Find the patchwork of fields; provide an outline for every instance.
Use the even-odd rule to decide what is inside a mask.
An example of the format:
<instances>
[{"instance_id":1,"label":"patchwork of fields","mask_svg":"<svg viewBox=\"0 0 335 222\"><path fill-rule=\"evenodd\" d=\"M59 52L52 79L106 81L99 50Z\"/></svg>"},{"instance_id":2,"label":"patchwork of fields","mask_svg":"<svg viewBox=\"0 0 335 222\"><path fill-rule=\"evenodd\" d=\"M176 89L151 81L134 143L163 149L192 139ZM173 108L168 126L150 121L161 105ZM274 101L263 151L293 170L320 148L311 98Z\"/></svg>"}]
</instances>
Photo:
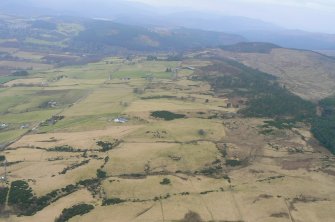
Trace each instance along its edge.
<instances>
[{"instance_id":1,"label":"patchwork of fields","mask_svg":"<svg viewBox=\"0 0 335 222\"><path fill-rule=\"evenodd\" d=\"M268 221L309 222L320 221L331 222L335 216L335 158L316 143L309 132L308 126L302 124L301 128L283 129L273 129L273 134L260 133L266 119L254 118L241 118L237 113L240 107L227 105L233 103L224 95L216 95L208 83L191 78L197 71L180 70L177 79L173 72L166 72L167 68L182 66L199 67L209 65L210 61L199 61L191 58L181 62L149 61L140 56L132 61L120 58L108 58L100 62L81 66L51 69L41 72L35 72L24 78L8 81L5 88L0 88L0 122L7 125L0 130L0 144L4 149L0 154L8 160L8 183L0 185L8 188L13 181L22 180L27 182L35 198L44 197L56 190L61 190L72 184L74 190L52 201L30 216L16 216L18 209L8 203L0 204L1 221L52 221L61 214L63 209L81 203L91 204L95 208L87 214L73 217L70 221L113 221L117 222L130 221L146 222L167 221L189 221L186 215L201 217L203 221ZM171 120L162 114L161 118L152 117L154 111L167 111ZM28 86L24 84L46 82L46 86ZM126 123L117 123L113 120L119 117L127 119Z\"/></svg>"}]
</instances>

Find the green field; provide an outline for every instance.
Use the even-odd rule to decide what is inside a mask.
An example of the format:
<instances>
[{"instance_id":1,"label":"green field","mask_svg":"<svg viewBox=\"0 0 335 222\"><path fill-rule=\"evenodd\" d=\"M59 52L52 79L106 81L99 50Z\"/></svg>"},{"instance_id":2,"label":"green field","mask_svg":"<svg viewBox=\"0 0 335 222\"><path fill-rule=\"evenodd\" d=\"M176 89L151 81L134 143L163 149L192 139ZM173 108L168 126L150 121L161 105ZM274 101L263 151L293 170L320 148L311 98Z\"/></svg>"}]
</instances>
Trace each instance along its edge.
<instances>
[{"instance_id":1,"label":"green field","mask_svg":"<svg viewBox=\"0 0 335 222\"><path fill-rule=\"evenodd\" d=\"M9 82L9 81L17 79L17 77L11 76L3 76L1 77L0 78L0 84L3 84Z\"/></svg>"}]
</instances>

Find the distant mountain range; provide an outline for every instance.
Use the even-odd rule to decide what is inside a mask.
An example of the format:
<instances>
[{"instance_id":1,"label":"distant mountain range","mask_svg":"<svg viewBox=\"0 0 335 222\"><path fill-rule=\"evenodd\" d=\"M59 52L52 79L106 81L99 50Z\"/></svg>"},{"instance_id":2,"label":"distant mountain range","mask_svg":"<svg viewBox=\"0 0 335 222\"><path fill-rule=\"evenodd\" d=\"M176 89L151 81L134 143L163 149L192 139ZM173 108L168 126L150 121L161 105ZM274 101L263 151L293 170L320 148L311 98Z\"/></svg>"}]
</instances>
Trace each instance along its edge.
<instances>
[{"instance_id":1,"label":"distant mountain range","mask_svg":"<svg viewBox=\"0 0 335 222\"><path fill-rule=\"evenodd\" d=\"M85 30L81 32L72 39L71 47L75 47L79 50L84 49L96 51L97 50L105 50L111 47L118 47L138 51L175 51L211 47L216 47L222 45L227 45L236 43L247 40L242 37L234 34L228 34L220 32L207 31L183 28L149 28L122 24L109 21L98 20L94 20L84 23Z\"/></svg>"},{"instance_id":2,"label":"distant mountain range","mask_svg":"<svg viewBox=\"0 0 335 222\"><path fill-rule=\"evenodd\" d=\"M8 16L0 16L0 46L27 49L49 51L69 51L77 53L86 53L98 55L109 55L113 52L139 51L143 52L160 51L167 51L178 52L186 50L190 50L234 44L240 42L246 41L246 39L236 34L227 34L222 32L208 31L184 28L153 28L130 25L118 23L112 21L97 19L84 19L60 16L50 17L27 18Z\"/></svg>"},{"instance_id":3,"label":"distant mountain range","mask_svg":"<svg viewBox=\"0 0 335 222\"><path fill-rule=\"evenodd\" d=\"M186 11L174 10L163 12L153 7L139 3L124 1L111 1L109 2L101 0L92 1L84 0L80 1L76 0L69 1L61 0L53 2L38 0L2 0L0 6L0 13L5 14L12 14L26 16L34 16L57 15L96 18L102 18L112 20L118 23L154 29L159 28L183 28L228 33L241 36L243 40L253 42L267 42L276 44L283 47L312 50L335 50L335 34L312 33L300 30L288 30L273 24L258 20L244 17L232 16L224 16L207 12Z\"/></svg>"},{"instance_id":4,"label":"distant mountain range","mask_svg":"<svg viewBox=\"0 0 335 222\"><path fill-rule=\"evenodd\" d=\"M335 35L331 34L315 33L298 30L251 30L247 31L233 32L236 34L238 34L244 37L250 41L266 42L270 42L287 48L291 48L311 50L335 50Z\"/></svg>"}]
</instances>

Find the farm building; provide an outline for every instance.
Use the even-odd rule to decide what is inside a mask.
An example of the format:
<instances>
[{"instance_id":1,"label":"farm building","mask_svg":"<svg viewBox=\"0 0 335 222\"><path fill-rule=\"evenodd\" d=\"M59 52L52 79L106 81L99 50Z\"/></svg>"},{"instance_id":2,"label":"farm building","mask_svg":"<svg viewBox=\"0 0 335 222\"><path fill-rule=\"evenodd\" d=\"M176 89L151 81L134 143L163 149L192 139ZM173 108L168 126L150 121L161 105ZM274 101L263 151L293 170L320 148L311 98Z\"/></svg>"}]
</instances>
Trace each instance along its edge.
<instances>
[{"instance_id":1,"label":"farm building","mask_svg":"<svg viewBox=\"0 0 335 222\"><path fill-rule=\"evenodd\" d=\"M120 117L117 118L113 120L115 121L113 122L118 123L124 123L128 122L128 119Z\"/></svg>"},{"instance_id":2,"label":"farm building","mask_svg":"<svg viewBox=\"0 0 335 222\"><path fill-rule=\"evenodd\" d=\"M25 125L21 125L20 129L28 129L29 127L29 125L27 124L23 124Z\"/></svg>"},{"instance_id":3,"label":"farm building","mask_svg":"<svg viewBox=\"0 0 335 222\"><path fill-rule=\"evenodd\" d=\"M180 66L182 67L178 67L175 69L176 71L181 70L193 70L191 71L195 70L195 68L190 66L185 66L187 67Z\"/></svg>"},{"instance_id":4,"label":"farm building","mask_svg":"<svg viewBox=\"0 0 335 222\"><path fill-rule=\"evenodd\" d=\"M4 129L8 127L8 125L4 123L0 123L0 129Z\"/></svg>"},{"instance_id":5,"label":"farm building","mask_svg":"<svg viewBox=\"0 0 335 222\"><path fill-rule=\"evenodd\" d=\"M57 106L57 102L53 101L49 101L47 105L49 106L47 107L54 108Z\"/></svg>"}]
</instances>

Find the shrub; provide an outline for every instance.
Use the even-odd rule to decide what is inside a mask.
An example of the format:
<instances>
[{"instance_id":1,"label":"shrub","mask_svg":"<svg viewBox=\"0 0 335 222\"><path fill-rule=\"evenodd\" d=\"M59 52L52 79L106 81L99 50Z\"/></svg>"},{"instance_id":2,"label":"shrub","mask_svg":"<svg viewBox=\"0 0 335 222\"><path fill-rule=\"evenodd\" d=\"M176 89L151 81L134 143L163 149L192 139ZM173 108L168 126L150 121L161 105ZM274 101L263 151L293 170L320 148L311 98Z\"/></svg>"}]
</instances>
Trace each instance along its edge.
<instances>
[{"instance_id":1,"label":"shrub","mask_svg":"<svg viewBox=\"0 0 335 222\"><path fill-rule=\"evenodd\" d=\"M199 172L202 174L208 176L214 175L219 173L222 172L222 169L217 167L213 168L215 167L210 167L203 169Z\"/></svg>"},{"instance_id":2,"label":"shrub","mask_svg":"<svg viewBox=\"0 0 335 222\"><path fill-rule=\"evenodd\" d=\"M75 169L87 164L91 161L89 160L85 160L77 164L74 164L70 166L63 169L59 174L66 174L67 172L67 171Z\"/></svg>"},{"instance_id":3,"label":"shrub","mask_svg":"<svg viewBox=\"0 0 335 222\"><path fill-rule=\"evenodd\" d=\"M0 187L0 207L1 205L5 205L5 204L7 197L7 196L9 189L8 187Z\"/></svg>"},{"instance_id":4,"label":"shrub","mask_svg":"<svg viewBox=\"0 0 335 222\"><path fill-rule=\"evenodd\" d=\"M102 204L103 206L116 205L127 201L125 200L123 200L119 198L112 198L108 199L104 199Z\"/></svg>"},{"instance_id":5,"label":"shrub","mask_svg":"<svg viewBox=\"0 0 335 222\"><path fill-rule=\"evenodd\" d=\"M144 92L144 90L139 88L134 88L133 91L134 94L143 94Z\"/></svg>"},{"instance_id":6,"label":"shrub","mask_svg":"<svg viewBox=\"0 0 335 222\"><path fill-rule=\"evenodd\" d=\"M226 160L226 165L229 166L235 167L236 166L240 166L242 163L242 161L234 159L229 159L231 160Z\"/></svg>"},{"instance_id":7,"label":"shrub","mask_svg":"<svg viewBox=\"0 0 335 222\"><path fill-rule=\"evenodd\" d=\"M86 187L94 185L100 182L101 181L97 178L93 179L88 179L79 181L78 184Z\"/></svg>"},{"instance_id":8,"label":"shrub","mask_svg":"<svg viewBox=\"0 0 335 222\"><path fill-rule=\"evenodd\" d=\"M28 208L34 203L35 199L32 190L29 186L29 184L25 181L20 180L16 181L13 181L11 184L11 188L9 193L8 204L12 206L14 205L20 209L21 210L27 209Z\"/></svg>"},{"instance_id":9,"label":"shrub","mask_svg":"<svg viewBox=\"0 0 335 222\"><path fill-rule=\"evenodd\" d=\"M107 173L104 171L100 169L98 169L97 172L97 177L103 179L107 177Z\"/></svg>"},{"instance_id":10,"label":"shrub","mask_svg":"<svg viewBox=\"0 0 335 222\"><path fill-rule=\"evenodd\" d=\"M98 141L97 144L97 145L101 147L103 152L106 152L120 145L121 143L121 141L117 139L115 139L111 142Z\"/></svg>"},{"instance_id":11,"label":"shrub","mask_svg":"<svg viewBox=\"0 0 335 222\"><path fill-rule=\"evenodd\" d=\"M228 175L224 175L223 178L224 179L225 179L230 183L231 183L231 179Z\"/></svg>"},{"instance_id":12,"label":"shrub","mask_svg":"<svg viewBox=\"0 0 335 222\"><path fill-rule=\"evenodd\" d=\"M192 211L190 211L184 216L184 220L183 218L182 222L201 222L203 221L200 216L200 215Z\"/></svg>"},{"instance_id":13,"label":"shrub","mask_svg":"<svg viewBox=\"0 0 335 222\"><path fill-rule=\"evenodd\" d=\"M74 192L77 188L77 186L75 185L69 184L71 185L68 185L64 188L61 189L63 193L64 192L69 193Z\"/></svg>"},{"instance_id":14,"label":"shrub","mask_svg":"<svg viewBox=\"0 0 335 222\"><path fill-rule=\"evenodd\" d=\"M162 99L175 99L179 98L177 96L163 95L157 95L153 96L141 97L142 100L147 100Z\"/></svg>"},{"instance_id":15,"label":"shrub","mask_svg":"<svg viewBox=\"0 0 335 222\"><path fill-rule=\"evenodd\" d=\"M169 121L176 119L178 119L185 118L186 116L182 114L178 114L167 111L154 111L156 112L152 112L151 115L152 117L164 119L164 120Z\"/></svg>"},{"instance_id":16,"label":"shrub","mask_svg":"<svg viewBox=\"0 0 335 222\"><path fill-rule=\"evenodd\" d=\"M11 74L14 76L26 76L30 74L25 70L18 70L14 72Z\"/></svg>"},{"instance_id":17,"label":"shrub","mask_svg":"<svg viewBox=\"0 0 335 222\"><path fill-rule=\"evenodd\" d=\"M53 148L48 149L47 151L50 152L83 152L84 150L74 148L70 146L66 145L62 146L57 146Z\"/></svg>"},{"instance_id":18,"label":"shrub","mask_svg":"<svg viewBox=\"0 0 335 222\"><path fill-rule=\"evenodd\" d=\"M78 185L69 185L64 188L55 190L43 196L37 198L32 192L32 190L27 182L19 180L12 182L8 200L8 204L13 207L13 208L18 215L31 216L35 214L39 211L45 208L45 207L61 198L70 194L78 190Z\"/></svg>"},{"instance_id":19,"label":"shrub","mask_svg":"<svg viewBox=\"0 0 335 222\"><path fill-rule=\"evenodd\" d=\"M85 204L77 204L79 205L75 205L70 208L67 208L63 210L61 215L54 221L57 222L65 222L72 218L73 217L79 215L83 215L88 213L94 209L94 207L93 205Z\"/></svg>"},{"instance_id":20,"label":"shrub","mask_svg":"<svg viewBox=\"0 0 335 222\"><path fill-rule=\"evenodd\" d=\"M199 131L198 129L198 134L201 136L205 136L206 135L206 131L202 129L200 129Z\"/></svg>"},{"instance_id":21,"label":"shrub","mask_svg":"<svg viewBox=\"0 0 335 222\"><path fill-rule=\"evenodd\" d=\"M166 178L165 178L159 183L162 185L167 185L171 184L171 183L170 179Z\"/></svg>"},{"instance_id":22,"label":"shrub","mask_svg":"<svg viewBox=\"0 0 335 222\"><path fill-rule=\"evenodd\" d=\"M147 61L157 61L158 60L157 56L149 55L147 57Z\"/></svg>"}]
</instances>

